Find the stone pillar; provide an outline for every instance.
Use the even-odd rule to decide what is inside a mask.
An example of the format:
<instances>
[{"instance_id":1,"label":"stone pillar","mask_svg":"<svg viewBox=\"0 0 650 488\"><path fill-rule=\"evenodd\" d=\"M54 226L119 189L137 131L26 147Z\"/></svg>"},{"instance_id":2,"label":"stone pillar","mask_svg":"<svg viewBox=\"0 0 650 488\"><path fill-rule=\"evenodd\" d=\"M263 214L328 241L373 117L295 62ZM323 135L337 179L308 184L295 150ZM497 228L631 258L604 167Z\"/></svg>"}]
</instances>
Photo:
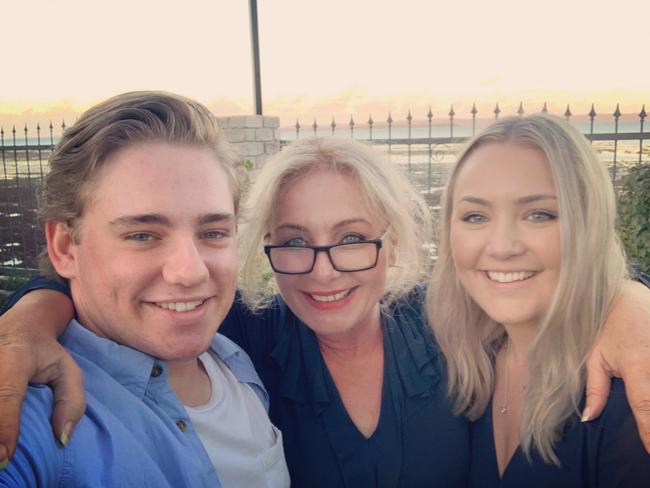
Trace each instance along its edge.
<instances>
[{"instance_id":1,"label":"stone pillar","mask_svg":"<svg viewBox=\"0 0 650 488\"><path fill-rule=\"evenodd\" d=\"M242 116L218 117L218 122L227 139L241 155L244 162L249 160L253 168L261 168L268 156L277 153L280 148L279 117L273 116L249 115Z\"/></svg>"}]
</instances>

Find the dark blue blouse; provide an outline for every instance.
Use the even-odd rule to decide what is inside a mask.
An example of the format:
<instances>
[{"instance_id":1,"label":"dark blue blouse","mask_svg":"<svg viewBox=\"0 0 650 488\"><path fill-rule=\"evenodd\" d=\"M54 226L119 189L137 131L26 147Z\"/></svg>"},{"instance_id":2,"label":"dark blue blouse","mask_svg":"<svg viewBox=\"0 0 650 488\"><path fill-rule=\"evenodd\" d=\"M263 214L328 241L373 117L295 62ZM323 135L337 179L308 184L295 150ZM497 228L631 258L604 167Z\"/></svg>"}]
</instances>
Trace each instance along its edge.
<instances>
[{"instance_id":1,"label":"dark blue blouse","mask_svg":"<svg viewBox=\"0 0 650 488\"><path fill-rule=\"evenodd\" d=\"M349 417L321 355L314 333L298 319L280 299L260 315L255 315L236 303L219 330L232 339L248 352L271 396L270 418L283 431L285 451L293 487L465 487L469 461L469 429L466 419L451 414L451 407L446 398L446 384L438 350L420 312L422 296L412 296L413 306L406 300L393 307L392 314L382 316L384 340L384 377L380 418L376 431L368 440L358 430Z\"/></svg>"},{"instance_id":2,"label":"dark blue blouse","mask_svg":"<svg viewBox=\"0 0 650 488\"><path fill-rule=\"evenodd\" d=\"M569 421L555 451L561 463L561 468L547 463L534 451L530 463L520 448L516 450L500 480L498 471L492 424L492 410L491 405L482 417L472 425L472 456L469 487L492 488L543 488L548 487L565 488L650 488L650 459L641 442L635 422L626 399L623 381L614 379L608 403L602 415L593 421L582 424L577 416Z\"/></svg>"},{"instance_id":3,"label":"dark blue blouse","mask_svg":"<svg viewBox=\"0 0 650 488\"><path fill-rule=\"evenodd\" d=\"M218 331L234 340L249 354L270 396L270 418L283 432L284 447L293 487L325 488L340 487L438 487L453 488L466 486L470 451L468 422L462 417L454 416L446 396L446 383L440 353L422 315L422 290L418 290L391 308L391 314L382 316L384 343L384 376L380 417L376 431L367 440L358 430L349 417L321 355L316 338L312 331L295 316L281 299L277 299L272 307L254 315L237 300ZM45 287L67 291L50 281L40 278L31 282L10 298L9 306L30 289Z\"/></svg>"}]
</instances>

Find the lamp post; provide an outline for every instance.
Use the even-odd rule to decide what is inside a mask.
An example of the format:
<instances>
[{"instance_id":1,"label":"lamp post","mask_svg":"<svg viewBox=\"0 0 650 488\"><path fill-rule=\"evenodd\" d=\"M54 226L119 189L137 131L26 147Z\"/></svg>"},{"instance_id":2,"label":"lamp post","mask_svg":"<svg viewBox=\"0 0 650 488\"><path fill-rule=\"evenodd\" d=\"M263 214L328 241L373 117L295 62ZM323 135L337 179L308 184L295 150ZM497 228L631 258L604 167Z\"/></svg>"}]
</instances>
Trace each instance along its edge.
<instances>
[{"instance_id":1,"label":"lamp post","mask_svg":"<svg viewBox=\"0 0 650 488\"><path fill-rule=\"evenodd\" d=\"M261 81L260 70L259 40L258 31L257 8L257 0L249 0L249 11L250 19L251 41L252 57L253 79L254 100L255 106L255 111L256 115L263 115L262 106Z\"/></svg>"}]
</instances>

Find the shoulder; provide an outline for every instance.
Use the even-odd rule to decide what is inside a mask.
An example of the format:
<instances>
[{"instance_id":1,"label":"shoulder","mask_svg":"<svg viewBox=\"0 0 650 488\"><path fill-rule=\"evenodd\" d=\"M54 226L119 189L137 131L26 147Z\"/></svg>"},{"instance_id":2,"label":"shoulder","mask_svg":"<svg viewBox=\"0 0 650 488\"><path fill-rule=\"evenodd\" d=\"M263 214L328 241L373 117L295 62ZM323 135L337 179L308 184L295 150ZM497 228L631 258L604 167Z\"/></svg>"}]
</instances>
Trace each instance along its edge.
<instances>
[{"instance_id":1,"label":"shoulder","mask_svg":"<svg viewBox=\"0 0 650 488\"><path fill-rule=\"evenodd\" d=\"M51 412L54 404L52 391L48 387L40 386L30 386L22 406L21 417L20 435L16 451L8 467L0 472L0 486L53 486L57 485L62 474L67 452L59 446L54 437L50 423Z\"/></svg>"},{"instance_id":2,"label":"shoulder","mask_svg":"<svg viewBox=\"0 0 650 488\"><path fill-rule=\"evenodd\" d=\"M403 333L410 337L409 343L425 343L431 350L431 354L436 355L439 353L432 330L428 323L426 315L425 306L427 289L426 284L421 283L406 294L390 305L386 312L389 317L394 321L394 325L401 329Z\"/></svg>"},{"instance_id":3,"label":"shoulder","mask_svg":"<svg viewBox=\"0 0 650 488\"><path fill-rule=\"evenodd\" d=\"M232 306L219 328L219 333L228 337L234 341L249 353L265 348L271 347L279 338L286 327L287 317L291 312L281 298L277 296L265 307L253 311L244 304L239 290Z\"/></svg>"},{"instance_id":4,"label":"shoulder","mask_svg":"<svg viewBox=\"0 0 650 488\"><path fill-rule=\"evenodd\" d=\"M626 396L623 380L613 379L612 385L607 405L598 422L588 423L586 427L592 439L597 439L597 445L588 446L592 449L592 456L597 459L598 478L600 486L608 486L645 487L650 486L650 458L644 448L639 435L638 429Z\"/></svg>"}]
</instances>

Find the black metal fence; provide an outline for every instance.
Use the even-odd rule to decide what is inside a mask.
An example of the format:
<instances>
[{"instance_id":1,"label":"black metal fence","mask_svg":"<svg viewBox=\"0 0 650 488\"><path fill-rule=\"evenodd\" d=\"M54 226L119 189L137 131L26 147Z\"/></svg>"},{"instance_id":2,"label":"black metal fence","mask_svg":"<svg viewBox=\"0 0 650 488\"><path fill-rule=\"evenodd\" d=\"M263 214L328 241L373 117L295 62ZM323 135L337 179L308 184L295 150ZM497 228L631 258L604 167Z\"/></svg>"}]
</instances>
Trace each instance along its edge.
<instances>
[{"instance_id":1,"label":"black metal fence","mask_svg":"<svg viewBox=\"0 0 650 488\"><path fill-rule=\"evenodd\" d=\"M352 115L346 123L338 124L334 118L327 124L319 124L315 118L310 125L301 124L298 119L293 126L284 130L283 145L298 138L316 135L334 135L365 140L383 149L392 160L404 166L413 183L426 195L435 195L444 184L446 173L462 144L488 124L502 115L498 102L493 110L480 114L475 103L464 118L457 114L453 107L442 117L435 117L430 108L422 118L416 120L410 110L401 120L394 119L390 112L384 121L379 122L370 115L367 122L357 123ZM568 104L561 116L578 126L595 147L609 168L615 185L622 172L632 165L650 163L650 144L644 142L650 138L650 132L644 132L644 123L647 115L644 104L639 113L622 115L618 103L612 113L597 114L593 103L590 112L584 115L574 115ZM514 115L524 116L524 106L521 102ZM540 111L548 114L548 108L545 102ZM436 202L434 197L431 204L435 206Z\"/></svg>"},{"instance_id":2,"label":"black metal fence","mask_svg":"<svg viewBox=\"0 0 650 488\"><path fill-rule=\"evenodd\" d=\"M498 104L493 110L486 111L486 117L475 106L463 117L455 112L453 107L442 117L434 116L430 108L422 118L414 117L410 109L405 116L395 118L389 113L385 121L377 122L371 115L365 123L356 123L353 116L344 124L339 124L333 119L327 124L319 125L316 119L309 126L304 126L297 120L294 126L281 130L282 144L298 138L316 135L332 135L369 141L397 164L401 164L411 180L435 209L448 170L462 144L483 127L503 114ZM36 191L48 169L47 160L53 147L66 127L64 121L56 127L51 123L43 130L38 123L34 131L25 126L21 129L0 127L0 160L2 167L0 180L0 275L28 275L36 272L36 257L44 244L44 237L36 222ZM600 153L604 163L608 165L615 183L625 169L635 164L650 164L650 132L644 132L645 105L638 114L621 114L618 105L612 113L598 114L592 104L591 112L582 116L572 114L569 105L561 115L577 125ZM524 115L524 107L521 103L514 115ZM546 103L540 111L548 111Z\"/></svg>"}]
</instances>

